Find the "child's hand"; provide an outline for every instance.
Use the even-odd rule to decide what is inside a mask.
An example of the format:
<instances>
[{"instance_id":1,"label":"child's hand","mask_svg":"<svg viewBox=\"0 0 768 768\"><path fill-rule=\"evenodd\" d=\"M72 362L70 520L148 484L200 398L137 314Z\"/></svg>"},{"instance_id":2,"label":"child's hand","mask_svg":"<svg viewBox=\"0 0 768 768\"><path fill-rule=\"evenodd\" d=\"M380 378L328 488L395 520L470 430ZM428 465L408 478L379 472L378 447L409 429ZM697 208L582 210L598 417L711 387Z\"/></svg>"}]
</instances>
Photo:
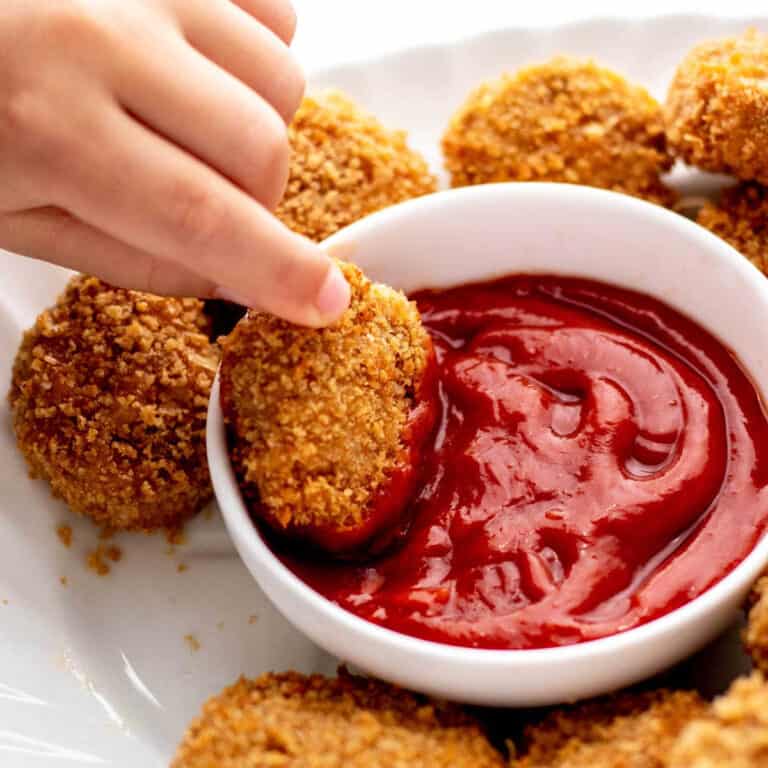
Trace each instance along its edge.
<instances>
[{"instance_id":1,"label":"child's hand","mask_svg":"<svg viewBox=\"0 0 768 768\"><path fill-rule=\"evenodd\" d=\"M227 298L272 312L300 324L319 325L335 319L348 304L349 290L339 270L315 245L289 231L267 212L281 197L287 177L288 149L286 126L303 95L304 79L287 46L293 34L295 16L285 0L0 0L0 247L97 275L113 283L154 292Z\"/></svg>"}]
</instances>

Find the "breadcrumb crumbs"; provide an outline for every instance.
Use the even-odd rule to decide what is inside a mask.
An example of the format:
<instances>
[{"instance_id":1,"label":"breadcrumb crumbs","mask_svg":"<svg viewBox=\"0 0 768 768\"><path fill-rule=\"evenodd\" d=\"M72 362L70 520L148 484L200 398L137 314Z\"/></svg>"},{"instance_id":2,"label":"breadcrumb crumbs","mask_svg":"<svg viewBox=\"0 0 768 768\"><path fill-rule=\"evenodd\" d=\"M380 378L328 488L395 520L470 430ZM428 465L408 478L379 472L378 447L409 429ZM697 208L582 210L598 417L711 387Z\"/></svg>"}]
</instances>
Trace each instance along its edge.
<instances>
[{"instance_id":1,"label":"breadcrumb crumbs","mask_svg":"<svg viewBox=\"0 0 768 768\"><path fill-rule=\"evenodd\" d=\"M248 623L249 625L253 625L257 623L258 621L258 616L254 614L249 616Z\"/></svg>"},{"instance_id":2,"label":"breadcrumb crumbs","mask_svg":"<svg viewBox=\"0 0 768 768\"><path fill-rule=\"evenodd\" d=\"M197 638L192 634L188 634L184 636L184 640L190 650L194 653L198 651L201 647L201 645Z\"/></svg>"},{"instance_id":3,"label":"breadcrumb crumbs","mask_svg":"<svg viewBox=\"0 0 768 768\"><path fill-rule=\"evenodd\" d=\"M665 117L670 150L686 162L708 171L732 174L743 180L754 179L768 184L768 48L768 37L753 28L739 36L705 42L692 49L681 62L669 89L665 106Z\"/></svg>"},{"instance_id":4,"label":"breadcrumb crumbs","mask_svg":"<svg viewBox=\"0 0 768 768\"><path fill-rule=\"evenodd\" d=\"M86 564L87 568L99 576L105 576L109 574L111 570L110 566L104 559L105 553L101 546L86 555Z\"/></svg>"},{"instance_id":5,"label":"breadcrumb crumbs","mask_svg":"<svg viewBox=\"0 0 768 768\"><path fill-rule=\"evenodd\" d=\"M709 705L694 692L659 690L645 693L624 693L557 710L548 715L542 722L526 728L521 753L510 760L510 768L665 768L668 752L683 728L693 719L705 713Z\"/></svg>"},{"instance_id":6,"label":"breadcrumb crumbs","mask_svg":"<svg viewBox=\"0 0 768 768\"><path fill-rule=\"evenodd\" d=\"M202 714L190 726L171 764L171 768L448 768L503 768L503 759L491 745L475 721L456 707L437 703L380 682L354 677L342 671L338 679L289 673L264 675L256 680L242 679L205 703Z\"/></svg>"},{"instance_id":7,"label":"breadcrumb crumbs","mask_svg":"<svg viewBox=\"0 0 768 768\"><path fill-rule=\"evenodd\" d=\"M205 454L204 432L208 397L218 361L217 349L209 342L201 301L194 299L163 298L136 291L113 288L93 277L76 276L54 306L40 315L32 329L25 334L16 358L9 397L18 445L35 474L48 480L53 492L77 512L90 516L97 524L111 528L152 530L178 523L197 512L212 495Z\"/></svg>"},{"instance_id":8,"label":"breadcrumb crumbs","mask_svg":"<svg viewBox=\"0 0 768 768\"><path fill-rule=\"evenodd\" d=\"M68 585L68 580L66 576L61 576L59 580L61 585L65 587Z\"/></svg>"},{"instance_id":9,"label":"breadcrumb crumbs","mask_svg":"<svg viewBox=\"0 0 768 768\"><path fill-rule=\"evenodd\" d=\"M316 526L330 526L344 531L363 523L372 497L405 457L404 432L430 353L431 343L414 304L401 293L368 280L356 266L338 262L351 286L351 305L338 322L325 329L302 328L266 314L252 311L222 343L221 394L223 411L232 439L231 455L243 492L255 511L281 530L306 531Z\"/></svg>"},{"instance_id":10,"label":"breadcrumb crumbs","mask_svg":"<svg viewBox=\"0 0 768 768\"><path fill-rule=\"evenodd\" d=\"M177 566L177 572L180 573L186 572L188 570L188 566L184 563L179 563Z\"/></svg>"},{"instance_id":11,"label":"breadcrumb crumbs","mask_svg":"<svg viewBox=\"0 0 768 768\"><path fill-rule=\"evenodd\" d=\"M754 586L750 595L747 625L744 630L743 635L744 645L756 668L768 676L768 575L763 575Z\"/></svg>"},{"instance_id":12,"label":"breadcrumb crumbs","mask_svg":"<svg viewBox=\"0 0 768 768\"><path fill-rule=\"evenodd\" d=\"M723 239L744 255L753 264L764 273L768 275L768 190L755 182L744 182L723 191L719 203L706 202L700 211L697 218L697 222Z\"/></svg>"},{"instance_id":13,"label":"breadcrumb crumbs","mask_svg":"<svg viewBox=\"0 0 768 768\"><path fill-rule=\"evenodd\" d=\"M288 183L283 199L276 209L277 216L294 231L316 241L324 240L341 228L375 211L436 190L436 181L422 156L407 146L405 132L385 129L377 119L361 110L356 104L340 92L330 91L311 97L305 97L288 130L292 153Z\"/></svg>"},{"instance_id":14,"label":"breadcrumb crumbs","mask_svg":"<svg viewBox=\"0 0 768 768\"><path fill-rule=\"evenodd\" d=\"M671 751L665 768L760 768L768 765L768 685L760 672L755 672L750 676L737 679L726 693L714 701L710 714L689 724L682 733Z\"/></svg>"},{"instance_id":15,"label":"breadcrumb crumbs","mask_svg":"<svg viewBox=\"0 0 768 768\"><path fill-rule=\"evenodd\" d=\"M674 201L674 193L661 182L660 175L671 167L672 160L666 149L663 120L660 106L645 89L628 83L623 77L591 61L559 56L543 64L529 67L482 84L472 93L451 119L442 143L446 166L454 187L501 181L544 181L573 183L615 190L667 205Z\"/></svg>"},{"instance_id":16,"label":"breadcrumb crumbs","mask_svg":"<svg viewBox=\"0 0 768 768\"><path fill-rule=\"evenodd\" d=\"M86 565L88 569L100 576L104 576L110 573L111 567L108 561L115 563L119 562L122 558L123 554L121 549L117 546L112 545L110 546L100 543L97 548L86 555Z\"/></svg>"},{"instance_id":17,"label":"breadcrumb crumbs","mask_svg":"<svg viewBox=\"0 0 768 768\"><path fill-rule=\"evenodd\" d=\"M71 547L72 542L73 538L73 532L71 526L68 524L61 524L56 528L57 535L62 544L67 548Z\"/></svg>"}]
</instances>

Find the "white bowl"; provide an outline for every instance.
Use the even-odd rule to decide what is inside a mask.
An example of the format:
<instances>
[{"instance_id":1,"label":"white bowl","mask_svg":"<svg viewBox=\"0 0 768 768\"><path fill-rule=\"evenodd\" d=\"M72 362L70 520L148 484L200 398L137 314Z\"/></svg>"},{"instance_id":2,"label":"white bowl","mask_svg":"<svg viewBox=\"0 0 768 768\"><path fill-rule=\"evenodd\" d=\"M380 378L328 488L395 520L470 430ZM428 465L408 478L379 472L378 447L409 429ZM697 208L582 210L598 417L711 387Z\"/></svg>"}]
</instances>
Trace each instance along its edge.
<instances>
[{"instance_id":1,"label":"white bowl","mask_svg":"<svg viewBox=\"0 0 768 768\"><path fill-rule=\"evenodd\" d=\"M768 392L768 355L765 351L765 330L768 326L768 282L749 262L718 238L675 213L626 196L578 186L527 183L489 185L439 193L384 210L337 233L325 243L361 266L371 277L408 291L426 287L445 287L518 272L549 273L586 277L642 291L667 303L703 325L736 353L762 392ZM369 623L323 598L294 575L272 554L248 516L228 456L217 382L213 391L208 414L207 449L216 498L240 556L273 603L294 625L326 650L374 675L423 692L465 702L490 705L541 705L573 700L613 690L660 672L706 644L732 621L749 588L768 561L768 537L763 538L748 557L722 581L690 603L661 618L621 634L576 645L536 650L487 650L456 647L417 639Z\"/></svg>"}]
</instances>

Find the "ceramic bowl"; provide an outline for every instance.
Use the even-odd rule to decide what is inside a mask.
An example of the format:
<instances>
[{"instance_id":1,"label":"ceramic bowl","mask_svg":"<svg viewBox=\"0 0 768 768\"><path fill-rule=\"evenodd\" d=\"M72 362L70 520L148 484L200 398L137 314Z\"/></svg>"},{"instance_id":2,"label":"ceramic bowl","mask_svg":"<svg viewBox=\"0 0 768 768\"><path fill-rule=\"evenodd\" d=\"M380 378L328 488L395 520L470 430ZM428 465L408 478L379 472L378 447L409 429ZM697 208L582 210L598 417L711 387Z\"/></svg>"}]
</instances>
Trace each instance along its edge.
<instances>
[{"instance_id":1,"label":"ceramic bowl","mask_svg":"<svg viewBox=\"0 0 768 768\"><path fill-rule=\"evenodd\" d=\"M370 277L409 292L421 288L440 288L517 273L551 273L589 278L644 292L667 303L708 329L737 355L762 393L768 392L768 359L763 338L768 324L768 280L726 243L680 215L628 196L579 186L532 183L487 185L438 193L384 210L340 231L326 242L327 248L359 264ZM618 635L570 646L532 650L487 650L456 647L417 639L368 623L322 597L289 571L271 552L249 517L230 465L217 384L211 396L208 418L208 455L216 498L238 552L268 597L289 621L321 647L370 674L430 694L475 704L521 706L559 703L611 691L662 671L708 643L731 622L754 580L768 562L768 536L728 576L692 602L657 620Z\"/></svg>"}]
</instances>

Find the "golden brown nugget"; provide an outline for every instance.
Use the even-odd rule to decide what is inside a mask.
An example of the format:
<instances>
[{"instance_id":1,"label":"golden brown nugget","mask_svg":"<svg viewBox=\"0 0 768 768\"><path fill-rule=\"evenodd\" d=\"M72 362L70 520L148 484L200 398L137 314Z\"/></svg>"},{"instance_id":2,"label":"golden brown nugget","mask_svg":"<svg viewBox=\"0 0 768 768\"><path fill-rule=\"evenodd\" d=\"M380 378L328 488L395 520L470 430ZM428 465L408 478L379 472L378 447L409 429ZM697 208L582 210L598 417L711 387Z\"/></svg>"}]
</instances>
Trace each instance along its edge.
<instances>
[{"instance_id":1,"label":"golden brown nugget","mask_svg":"<svg viewBox=\"0 0 768 768\"><path fill-rule=\"evenodd\" d=\"M355 265L338 262L351 286L351 306L333 326L321 329L303 328L266 314L251 311L222 343L221 391L222 407L231 438L231 454L241 488L254 514L275 528L334 552L357 549L397 524L417 478L412 454L429 433L434 417L434 398L421 398L426 395L433 353L430 339L423 327L416 306L400 292L368 280Z\"/></svg>"},{"instance_id":2,"label":"golden brown nugget","mask_svg":"<svg viewBox=\"0 0 768 768\"><path fill-rule=\"evenodd\" d=\"M766 188L754 182L744 182L723 191L719 203L706 203L701 209L697 218L698 223L710 230L735 248L760 270L768 275L768 194Z\"/></svg>"},{"instance_id":3,"label":"golden brown nugget","mask_svg":"<svg viewBox=\"0 0 768 768\"><path fill-rule=\"evenodd\" d=\"M694 720L682 732L671 752L667 768L761 768L768 765L768 685L760 673L754 673L750 676L738 679L733 683L727 693L714 701L709 716Z\"/></svg>"},{"instance_id":4,"label":"golden brown nugget","mask_svg":"<svg viewBox=\"0 0 768 768\"><path fill-rule=\"evenodd\" d=\"M284 197L276 211L278 217L293 230L316 241L324 240L341 228L371 213L394 204L435 191L436 181L422 156L407 146L405 132L385 129L377 119L363 111L342 93L331 91L304 99L289 128L289 137L292 150L289 179Z\"/></svg>"},{"instance_id":5,"label":"golden brown nugget","mask_svg":"<svg viewBox=\"0 0 768 768\"><path fill-rule=\"evenodd\" d=\"M707 705L695 692L659 690L645 693L625 693L599 699L553 712L540 723L526 728L521 756L511 758L510 768L665 768L669 750L683 728L691 720L707 711Z\"/></svg>"},{"instance_id":6,"label":"golden brown nugget","mask_svg":"<svg viewBox=\"0 0 768 768\"><path fill-rule=\"evenodd\" d=\"M632 85L619 75L592 62L557 56L550 61L483 84L472 93L451 120L442 142L446 165L454 187L501 181L553 181L594 186L623 192L667 204L672 202L674 194L660 182L660 174L671 167L672 160L666 150L661 108L645 89Z\"/></svg>"},{"instance_id":7,"label":"golden brown nugget","mask_svg":"<svg viewBox=\"0 0 768 768\"><path fill-rule=\"evenodd\" d=\"M749 610L747 625L743 634L744 645L756 668L764 674L768 674L768 575L764 575L757 582L751 592L748 606Z\"/></svg>"},{"instance_id":8,"label":"golden brown nugget","mask_svg":"<svg viewBox=\"0 0 768 768\"><path fill-rule=\"evenodd\" d=\"M732 174L743 180L755 179L768 185L768 91L765 84L768 77L768 36L753 29L737 37L705 42L692 49L681 62L669 89L664 110L668 142L672 152L690 164L708 171Z\"/></svg>"},{"instance_id":9,"label":"golden brown nugget","mask_svg":"<svg viewBox=\"0 0 768 768\"><path fill-rule=\"evenodd\" d=\"M16 357L9 396L17 442L34 475L47 479L55 496L61 497L72 509L109 528L150 530L176 525L199 510L212 494L206 459L204 433L208 398L218 360L218 352L209 342L200 300L163 298L140 292L113 288L95 278L79 276L72 279L55 305L38 316L35 326L25 334Z\"/></svg>"},{"instance_id":10,"label":"golden brown nugget","mask_svg":"<svg viewBox=\"0 0 768 768\"><path fill-rule=\"evenodd\" d=\"M205 704L202 715L192 723L171 764L172 768L388 768L502 768L504 762L474 721L456 707L435 703L381 682L354 677L341 670L338 679L289 673L264 675L256 680L241 679Z\"/></svg>"}]
</instances>

